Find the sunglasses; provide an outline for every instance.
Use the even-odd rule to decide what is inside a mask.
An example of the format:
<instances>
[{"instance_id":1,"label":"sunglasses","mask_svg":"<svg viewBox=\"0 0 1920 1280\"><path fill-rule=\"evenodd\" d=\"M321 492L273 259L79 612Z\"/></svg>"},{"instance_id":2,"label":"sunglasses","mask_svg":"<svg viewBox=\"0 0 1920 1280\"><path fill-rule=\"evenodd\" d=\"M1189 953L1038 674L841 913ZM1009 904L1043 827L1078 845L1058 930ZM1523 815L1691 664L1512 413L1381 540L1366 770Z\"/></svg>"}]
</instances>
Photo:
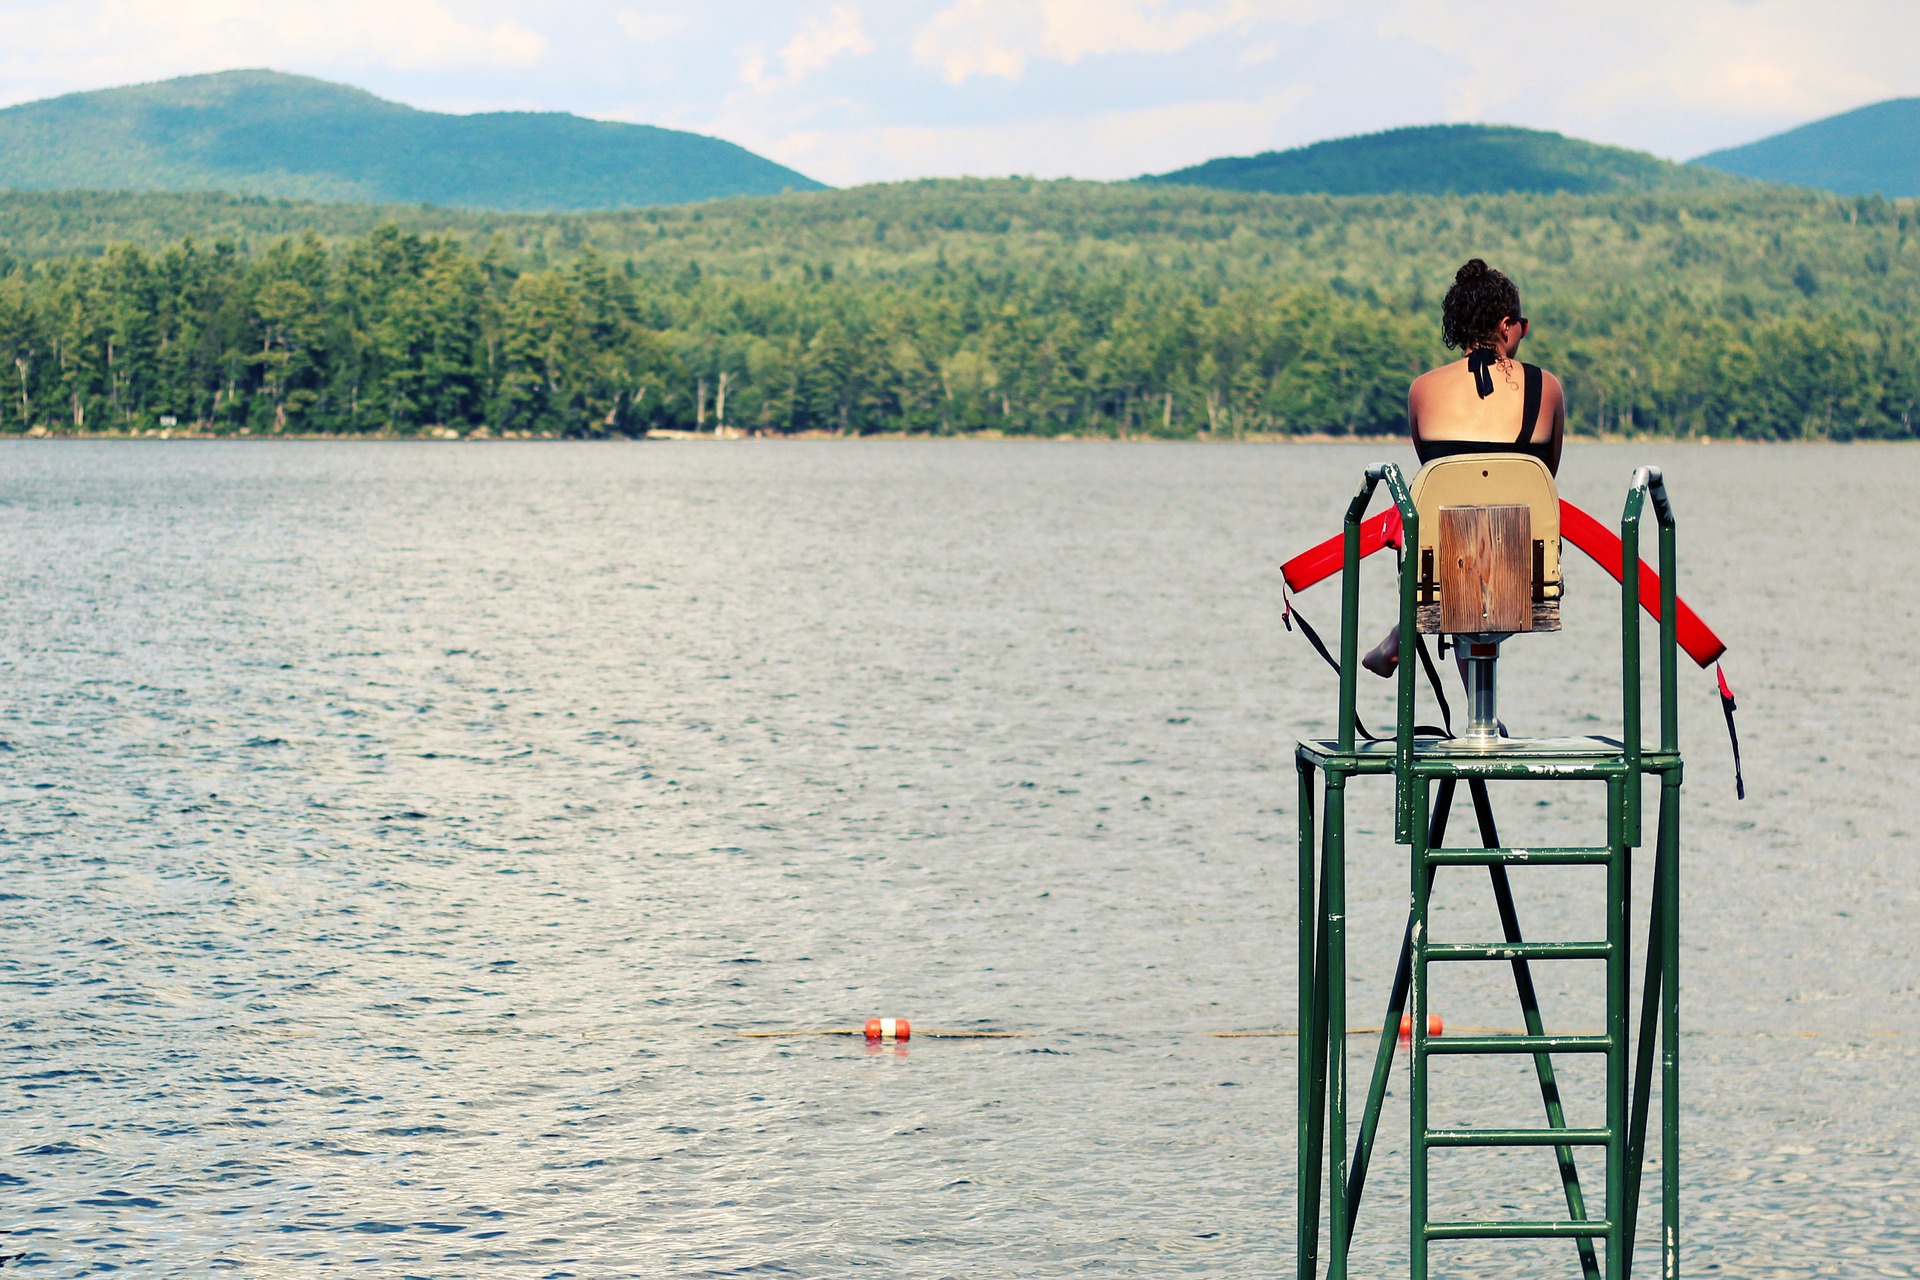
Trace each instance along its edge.
<instances>
[{"instance_id":1,"label":"sunglasses","mask_svg":"<svg viewBox=\"0 0 1920 1280\"><path fill-rule=\"evenodd\" d=\"M1528 318L1523 315L1517 315L1510 318L1514 323L1521 327L1524 334L1530 327L1530 322Z\"/></svg>"}]
</instances>

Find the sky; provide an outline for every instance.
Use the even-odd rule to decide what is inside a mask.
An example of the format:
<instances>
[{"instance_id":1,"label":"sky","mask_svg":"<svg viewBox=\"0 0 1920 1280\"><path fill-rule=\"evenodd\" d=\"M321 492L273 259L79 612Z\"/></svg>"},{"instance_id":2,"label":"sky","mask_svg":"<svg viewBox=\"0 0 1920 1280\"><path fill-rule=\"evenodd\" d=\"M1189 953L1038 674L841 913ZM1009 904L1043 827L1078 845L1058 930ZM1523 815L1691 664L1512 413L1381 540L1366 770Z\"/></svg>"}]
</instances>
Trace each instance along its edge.
<instances>
[{"instance_id":1,"label":"sky","mask_svg":"<svg viewBox=\"0 0 1920 1280\"><path fill-rule=\"evenodd\" d=\"M1113 179L1403 125L1474 121L1544 128L1682 159L1877 100L1920 93L1920 0L1560 0L1533 6L1463 0L589 0L0 0L0 104L199 72L263 66L346 82L414 106L441 111L554 110L721 135L833 185L965 174Z\"/></svg>"}]
</instances>

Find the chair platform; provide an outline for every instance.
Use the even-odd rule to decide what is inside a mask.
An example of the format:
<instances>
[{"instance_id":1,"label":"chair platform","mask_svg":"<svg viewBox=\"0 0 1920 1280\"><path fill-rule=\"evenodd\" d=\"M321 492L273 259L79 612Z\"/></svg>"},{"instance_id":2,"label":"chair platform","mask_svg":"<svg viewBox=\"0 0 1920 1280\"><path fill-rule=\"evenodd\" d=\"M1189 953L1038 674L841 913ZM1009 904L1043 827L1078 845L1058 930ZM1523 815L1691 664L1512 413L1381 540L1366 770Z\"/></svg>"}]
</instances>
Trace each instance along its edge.
<instances>
[{"instance_id":1,"label":"chair platform","mask_svg":"<svg viewBox=\"0 0 1920 1280\"><path fill-rule=\"evenodd\" d=\"M1506 738L1491 746L1473 746L1459 739L1420 737L1412 741L1411 767L1416 774L1430 777L1536 779L1600 777L1632 771L1627 751L1619 740L1600 736L1540 738ZM1356 743L1350 752L1342 751L1337 740L1302 740L1297 745L1297 759L1313 767L1349 775L1387 774L1394 771L1396 760L1395 744L1390 740ZM1680 755L1643 748L1639 771L1644 774L1660 774L1680 768Z\"/></svg>"}]
</instances>

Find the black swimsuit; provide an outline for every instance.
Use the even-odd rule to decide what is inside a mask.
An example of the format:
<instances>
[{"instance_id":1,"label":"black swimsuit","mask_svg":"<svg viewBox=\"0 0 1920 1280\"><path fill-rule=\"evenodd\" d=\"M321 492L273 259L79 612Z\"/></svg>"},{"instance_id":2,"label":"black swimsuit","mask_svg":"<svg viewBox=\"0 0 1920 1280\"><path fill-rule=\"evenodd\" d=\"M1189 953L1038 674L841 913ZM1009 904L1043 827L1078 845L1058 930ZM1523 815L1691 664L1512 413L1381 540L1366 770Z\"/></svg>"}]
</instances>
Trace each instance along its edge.
<instances>
[{"instance_id":1,"label":"black swimsuit","mask_svg":"<svg viewBox=\"0 0 1920 1280\"><path fill-rule=\"evenodd\" d=\"M1517 452L1532 455L1551 468L1552 440L1536 443L1530 441L1538 415L1542 398L1543 377L1540 367L1523 362L1523 423L1516 440L1511 443L1475 440L1426 440L1416 435L1413 439L1417 457L1423 463L1436 459L1464 454ZM1482 353L1476 352L1469 356L1469 367L1476 379L1476 388L1483 399L1492 393L1492 383L1485 366L1492 364L1492 359L1476 360Z\"/></svg>"}]
</instances>

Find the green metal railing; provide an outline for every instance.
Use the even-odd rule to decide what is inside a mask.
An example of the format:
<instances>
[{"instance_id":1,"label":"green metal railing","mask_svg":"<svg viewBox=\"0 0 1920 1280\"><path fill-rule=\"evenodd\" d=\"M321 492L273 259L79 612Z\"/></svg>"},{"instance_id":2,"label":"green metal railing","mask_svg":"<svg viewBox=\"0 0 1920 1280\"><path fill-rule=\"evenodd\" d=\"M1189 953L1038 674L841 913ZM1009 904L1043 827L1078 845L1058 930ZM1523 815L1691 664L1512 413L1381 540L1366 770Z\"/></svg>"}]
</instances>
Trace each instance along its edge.
<instances>
[{"instance_id":1,"label":"green metal railing","mask_svg":"<svg viewBox=\"0 0 1920 1280\"><path fill-rule=\"evenodd\" d=\"M1622 513L1622 738L1513 743L1493 752L1469 754L1440 739L1416 738L1413 661L1399 663L1394 741L1356 745L1360 524L1382 483L1401 514L1404 547L1418 547L1418 514L1397 466L1371 467L1346 513L1340 653L1339 721L1334 741L1302 742L1296 756L1299 790L1300 999L1297 1227L1298 1276L1318 1277L1324 1188L1328 1280L1343 1280L1391 1074L1402 1014L1410 1015L1409 1275L1426 1280L1432 1241L1570 1238L1583 1278L1627 1280L1631 1270L1657 1039L1661 1082L1662 1276L1678 1278L1678 835L1681 765L1678 744L1674 518L1659 470L1636 471ZM1348 1136L1345 832L1348 783L1352 778L1391 773L1395 783L1395 839L1411 851L1411 908L1351 1157ZM1548 1146L1554 1155L1568 1212L1565 1220L1429 1220L1430 1149ZM1512 1053L1531 1057L1543 1104L1545 1128L1430 1129L1427 1118L1429 1057ZM1592 780L1607 787L1607 843L1589 847L1521 849L1501 845L1487 783L1544 779ZM1604 940L1528 942L1521 931L1509 867L1605 866L1609 906ZM1525 1024L1522 1035L1429 1036L1426 977L1432 964L1504 961L1510 966ZM1550 961L1603 961L1607 968L1606 1030L1600 1035L1550 1035L1545 1026L1530 965ZM1436 943L1428 933L1434 875L1445 866L1486 866L1502 929L1500 943ZM1650 753L1641 742L1639 528L1649 496L1660 527L1660 746ZM1641 838L1641 781L1657 775L1661 789L1638 1036L1631 1035L1630 859ZM1552 1059L1579 1052L1606 1059L1605 1126L1569 1128ZM1575 1159L1578 1148L1598 1148L1605 1158L1605 1214L1595 1217L1587 1204ZM1458 786L1466 782L1482 847L1448 847L1444 840ZM1402 645L1416 636L1416 555L1402 555L1398 578ZM1324 813L1316 814L1315 771L1324 774Z\"/></svg>"}]
</instances>

